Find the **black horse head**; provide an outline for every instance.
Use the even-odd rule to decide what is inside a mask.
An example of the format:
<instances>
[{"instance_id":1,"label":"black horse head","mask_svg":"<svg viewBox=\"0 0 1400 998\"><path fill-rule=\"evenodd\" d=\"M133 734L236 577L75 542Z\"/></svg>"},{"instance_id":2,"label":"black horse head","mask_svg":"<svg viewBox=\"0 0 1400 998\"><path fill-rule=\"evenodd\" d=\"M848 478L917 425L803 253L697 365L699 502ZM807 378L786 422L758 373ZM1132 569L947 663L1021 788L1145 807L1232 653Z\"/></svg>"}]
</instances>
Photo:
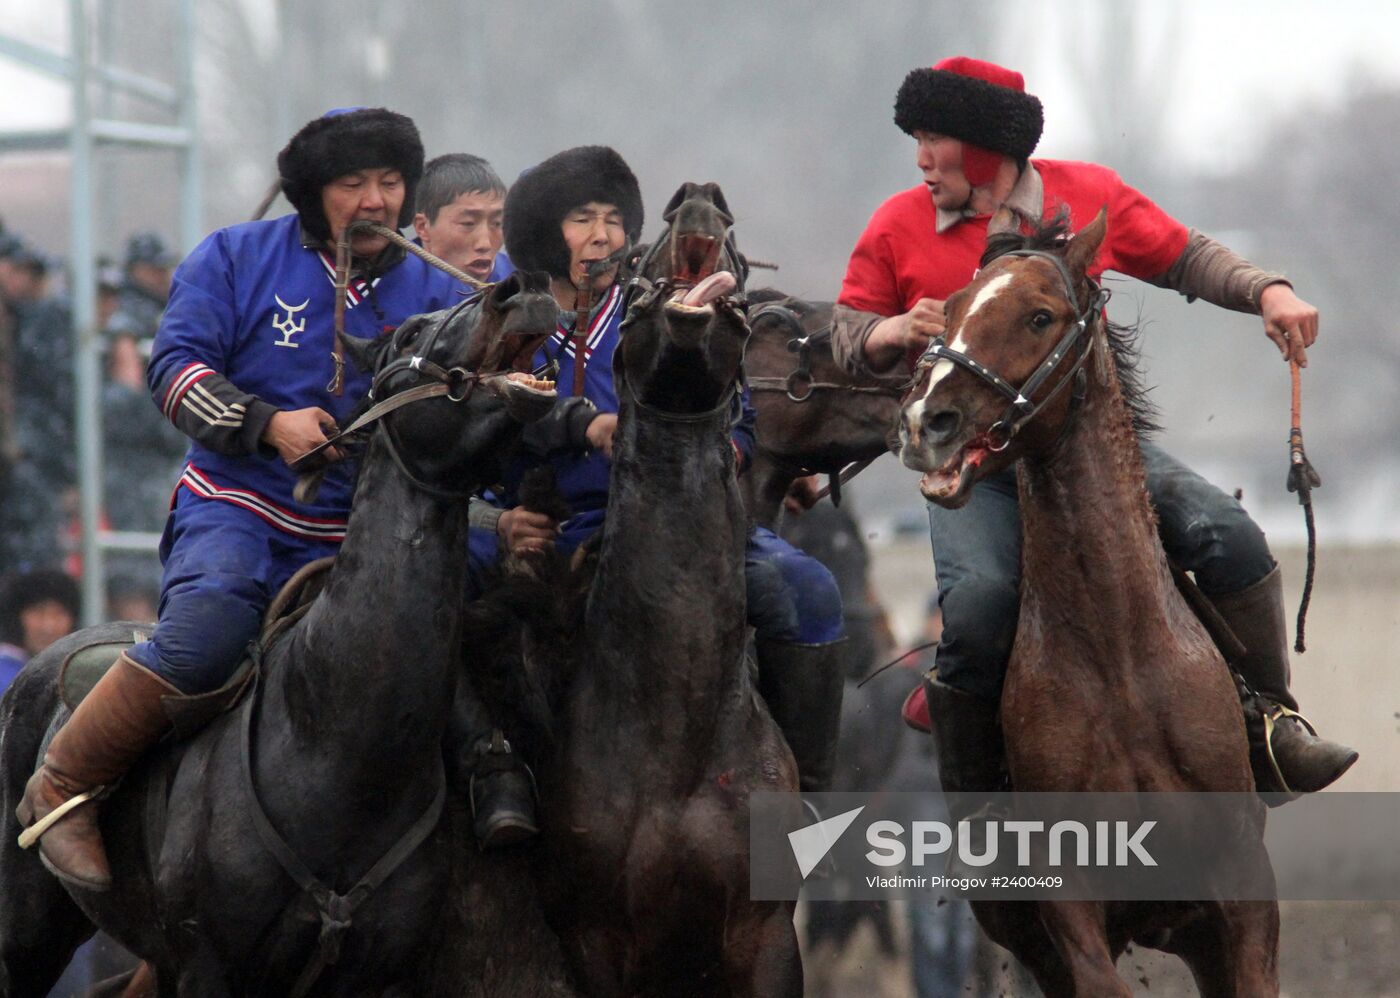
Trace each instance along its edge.
<instances>
[{"instance_id":1,"label":"black horse head","mask_svg":"<svg viewBox=\"0 0 1400 998\"><path fill-rule=\"evenodd\" d=\"M740 375L749 328L737 300L732 297L737 283L734 274L720 269L687 290L662 280L633 302L621 327L622 337L613 362L620 398L625 387L642 406L677 416L698 416L714 411L732 397Z\"/></svg>"},{"instance_id":2,"label":"black horse head","mask_svg":"<svg viewBox=\"0 0 1400 998\"><path fill-rule=\"evenodd\" d=\"M556 395L552 383L534 378L530 372L533 355L555 328L558 311L545 274L517 273L452 309L411 317L390 336L369 340L345 337L346 352L358 366L374 375L373 387L360 412L380 404L390 409L380 418L401 468L418 482L445 491L459 492L499 475L500 463L522 425L540 418L552 408ZM422 392L424 396L394 408L391 401Z\"/></svg>"},{"instance_id":3,"label":"black horse head","mask_svg":"<svg viewBox=\"0 0 1400 998\"><path fill-rule=\"evenodd\" d=\"M662 214L667 228L656 242L639 250L635 272L649 281L667 278L678 284L695 285L718 270L729 270L736 278L741 292L748 274L748 264L737 249L732 232L734 219L720 186L712 182L703 183L685 182L674 194Z\"/></svg>"}]
</instances>

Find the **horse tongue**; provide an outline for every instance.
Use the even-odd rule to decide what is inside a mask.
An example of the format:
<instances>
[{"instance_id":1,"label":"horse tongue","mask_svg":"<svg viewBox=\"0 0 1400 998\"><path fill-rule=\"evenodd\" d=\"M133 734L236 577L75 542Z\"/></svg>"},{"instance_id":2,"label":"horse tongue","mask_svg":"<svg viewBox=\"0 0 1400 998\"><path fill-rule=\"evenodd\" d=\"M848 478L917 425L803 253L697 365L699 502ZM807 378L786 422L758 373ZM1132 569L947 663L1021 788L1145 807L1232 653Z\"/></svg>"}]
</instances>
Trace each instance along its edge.
<instances>
[{"instance_id":1,"label":"horse tongue","mask_svg":"<svg viewBox=\"0 0 1400 998\"><path fill-rule=\"evenodd\" d=\"M682 305L697 307L706 305L718 298L730 293L738 286L734 275L726 271L717 271L701 281L688 291L681 301Z\"/></svg>"}]
</instances>

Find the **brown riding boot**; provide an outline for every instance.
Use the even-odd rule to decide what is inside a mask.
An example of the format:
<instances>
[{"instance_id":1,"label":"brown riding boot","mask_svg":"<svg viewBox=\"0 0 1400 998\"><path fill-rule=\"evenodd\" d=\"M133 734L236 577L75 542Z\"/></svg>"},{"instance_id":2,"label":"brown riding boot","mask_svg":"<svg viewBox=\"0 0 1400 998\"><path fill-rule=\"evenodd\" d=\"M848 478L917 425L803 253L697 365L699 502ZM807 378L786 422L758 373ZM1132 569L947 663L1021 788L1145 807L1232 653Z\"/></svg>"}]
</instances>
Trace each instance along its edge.
<instances>
[{"instance_id":1,"label":"brown riding boot","mask_svg":"<svg viewBox=\"0 0 1400 998\"><path fill-rule=\"evenodd\" d=\"M122 654L94 687L50 743L42 766L29 780L16 813L23 827L32 826L79 794L99 791L120 777L171 727L160 698L180 694L176 688ZM38 842L45 865L60 878L99 892L110 888L111 876L97 822L96 806L90 799L76 806L39 834ZM21 837L21 846L32 845L27 834Z\"/></svg>"},{"instance_id":2,"label":"brown riding boot","mask_svg":"<svg viewBox=\"0 0 1400 998\"><path fill-rule=\"evenodd\" d=\"M1246 649L1246 654L1232 664L1262 703L1245 705L1251 739L1251 755L1258 790L1298 794L1320 790L1335 781L1355 763L1359 754L1350 747L1318 737L1311 724L1297 712L1297 703L1288 689L1290 670L1286 619L1280 570L1277 566L1263 579L1241 592L1211 597L1213 604Z\"/></svg>"}]
</instances>

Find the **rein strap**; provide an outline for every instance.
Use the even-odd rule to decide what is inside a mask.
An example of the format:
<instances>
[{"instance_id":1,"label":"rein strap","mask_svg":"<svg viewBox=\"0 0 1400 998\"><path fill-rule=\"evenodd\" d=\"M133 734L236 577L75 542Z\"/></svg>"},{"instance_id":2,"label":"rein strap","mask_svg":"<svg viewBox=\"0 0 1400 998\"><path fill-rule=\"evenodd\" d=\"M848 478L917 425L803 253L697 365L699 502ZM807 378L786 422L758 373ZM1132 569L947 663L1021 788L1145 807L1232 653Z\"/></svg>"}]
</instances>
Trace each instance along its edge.
<instances>
[{"instance_id":1,"label":"rein strap","mask_svg":"<svg viewBox=\"0 0 1400 998\"><path fill-rule=\"evenodd\" d=\"M252 734L260 687L259 678L254 676L254 687L243 709L244 714L240 756L243 788L258 838L284 871L313 901L321 921L316 951L298 978L290 994L295 998L305 998L324 970L339 960L344 935L352 926L354 913L369 896L424 842L437 826L443 810L446 794L445 774L440 763L436 772L436 791L428 807L405 833L348 892L340 895L320 881L297 855L272 824L258 798L253 778L252 751Z\"/></svg>"}]
</instances>

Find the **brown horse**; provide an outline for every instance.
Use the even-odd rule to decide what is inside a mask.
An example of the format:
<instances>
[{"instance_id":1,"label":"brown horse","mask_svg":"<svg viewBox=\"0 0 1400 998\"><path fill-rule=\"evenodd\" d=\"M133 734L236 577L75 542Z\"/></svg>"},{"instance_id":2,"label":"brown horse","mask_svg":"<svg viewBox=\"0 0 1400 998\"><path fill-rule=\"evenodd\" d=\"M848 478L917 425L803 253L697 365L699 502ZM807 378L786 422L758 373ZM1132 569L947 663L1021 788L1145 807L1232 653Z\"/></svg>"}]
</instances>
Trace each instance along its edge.
<instances>
[{"instance_id":1,"label":"brown horse","mask_svg":"<svg viewBox=\"0 0 1400 998\"><path fill-rule=\"evenodd\" d=\"M851 463L873 460L896 445L893 437L903 378L854 378L837 363L831 353L832 303L802 300L768 288L749 293L751 337L745 362L752 402L757 414L757 446L743 483L746 508L757 525L774 528L785 493L796 478L818 472L830 475L833 500L839 503L839 471Z\"/></svg>"},{"instance_id":2,"label":"brown horse","mask_svg":"<svg viewBox=\"0 0 1400 998\"><path fill-rule=\"evenodd\" d=\"M1016 462L1023 531L1021 610L1000 708L1011 781L1017 791L1223 791L1249 794L1253 786L1241 709L1226 664L1174 585L1145 486L1145 477L1119 372L1130 370L1130 345L1102 317L1103 294L1086 275L1107 228L1103 214L1066 244L1062 223L1028 237L1000 236L974 280L947 301L948 333L924 354L899 419L903 462L925 473L920 488L929 500L951 508L964 504L973 483ZM1271 902L1139 903L1040 901L973 903L983 927L1027 964L1048 995L1130 995L1113 962L1133 938L1162 942L1188 962L1203 995L1277 995L1277 905ZM1271 886L1272 877L1262 843L1264 806L1258 802L1237 828L1237 842L1200 844L1202 856L1230 847Z\"/></svg>"}]
</instances>

